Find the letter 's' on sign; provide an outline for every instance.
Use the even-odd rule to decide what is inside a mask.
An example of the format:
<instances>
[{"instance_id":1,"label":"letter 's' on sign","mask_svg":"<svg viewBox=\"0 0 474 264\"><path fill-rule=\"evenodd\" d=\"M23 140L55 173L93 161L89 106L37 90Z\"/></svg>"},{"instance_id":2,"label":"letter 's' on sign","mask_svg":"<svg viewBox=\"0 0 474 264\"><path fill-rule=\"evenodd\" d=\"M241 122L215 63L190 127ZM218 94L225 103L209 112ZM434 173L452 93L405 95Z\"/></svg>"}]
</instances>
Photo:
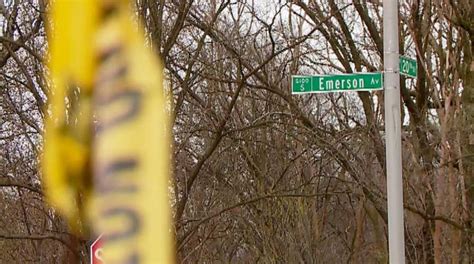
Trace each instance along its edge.
<instances>
[{"instance_id":1,"label":"letter 's' on sign","mask_svg":"<svg viewBox=\"0 0 474 264\"><path fill-rule=\"evenodd\" d=\"M102 236L99 236L91 245L90 247L91 251L90 250L91 257L90 255L91 263L92 264L104 264L104 263L102 259L102 239L101 241Z\"/></svg>"}]
</instances>

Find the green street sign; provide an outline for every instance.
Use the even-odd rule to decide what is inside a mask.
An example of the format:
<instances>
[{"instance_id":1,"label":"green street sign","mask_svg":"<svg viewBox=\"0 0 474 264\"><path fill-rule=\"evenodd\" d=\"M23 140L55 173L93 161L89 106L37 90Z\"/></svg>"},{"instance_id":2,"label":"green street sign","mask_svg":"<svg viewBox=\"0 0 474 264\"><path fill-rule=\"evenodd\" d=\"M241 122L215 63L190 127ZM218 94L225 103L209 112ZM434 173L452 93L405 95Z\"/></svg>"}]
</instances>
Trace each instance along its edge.
<instances>
[{"instance_id":1,"label":"green street sign","mask_svg":"<svg viewBox=\"0 0 474 264\"><path fill-rule=\"evenodd\" d=\"M352 91L366 91L379 90L383 89L382 73L378 72L372 73L357 73L351 74L329 75L303 76L292 76L291 86L292 84L292 94L317 93Z\"/></svg>"},{"instance_id":2,"label":"green street sign","mask_svg":"<svg viewBox=\"0 0 474 264\"><path fill-rule=\"evenodd\" d=\"M400 70L400 74L410 77L416 78L417 76L417 64L416 60L407 57L401 56L400 55L399 64Z\"/></svg>"}]
</instances>

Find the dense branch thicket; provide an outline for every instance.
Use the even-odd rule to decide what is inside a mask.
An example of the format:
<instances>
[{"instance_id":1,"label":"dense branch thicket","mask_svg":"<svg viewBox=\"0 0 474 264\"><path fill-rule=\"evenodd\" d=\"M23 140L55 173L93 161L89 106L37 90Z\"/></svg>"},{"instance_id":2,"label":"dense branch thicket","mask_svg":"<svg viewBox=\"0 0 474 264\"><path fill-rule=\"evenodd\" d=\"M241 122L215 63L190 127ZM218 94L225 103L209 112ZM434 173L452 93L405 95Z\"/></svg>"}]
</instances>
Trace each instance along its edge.
<instances>
[{"instance_id":1,"label":"dense branch thicket","mask_svg":"<svg viewBox=\"0 0 474 264\"><path fill-rule=\"evenodd\" d=\"M297 1L137 0L133 5L146 30L148 43L165 63L174 136L173 168L174 178L170 194L175 224L177 258L180 263L384 263L388 261L383 102L384 91L299 95L290 95L290 76L297 74L320 74L382 71L382 6L380 1L339 1L331 0ZM474 263L474 62L474 7L469 0L408 0L400 2L400 53L416 59L419 65L416 79L401 79L402 113L402 131L406 253L407 263ZM42 151L43 120L47 113L49 90L45 30L48 19L49 1L16 1L0 1L0 68L0 263L69 263L76 259L88 264L88 243L94 238L71 235L64 220L44 202L39 162Z\"/></svg>"}]
</instances>

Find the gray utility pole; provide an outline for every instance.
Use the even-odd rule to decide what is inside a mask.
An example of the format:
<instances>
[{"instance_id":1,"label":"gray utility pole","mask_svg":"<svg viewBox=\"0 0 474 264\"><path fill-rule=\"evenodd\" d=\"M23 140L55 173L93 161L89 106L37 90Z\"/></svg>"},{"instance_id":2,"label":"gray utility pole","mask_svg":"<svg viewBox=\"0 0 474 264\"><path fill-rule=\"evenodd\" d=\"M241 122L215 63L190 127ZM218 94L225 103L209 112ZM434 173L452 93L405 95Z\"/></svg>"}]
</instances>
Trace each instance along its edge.
<instances>
[{"instance_id":1,"label":"gray utility pole","mask_svg":"<svg viewBox=\"0 0 474 264\"><path fill-rule=\"evenodd\" d=\"M389 260L390 264L405 264L404 232L403 199L402 167L401 154L401 137L400 102L399 53L398 0L383 0L383 37L384 59L384 86L385 120L386 152L387 184L388 216L389 246Z\"/></svg>"}]
</instances>

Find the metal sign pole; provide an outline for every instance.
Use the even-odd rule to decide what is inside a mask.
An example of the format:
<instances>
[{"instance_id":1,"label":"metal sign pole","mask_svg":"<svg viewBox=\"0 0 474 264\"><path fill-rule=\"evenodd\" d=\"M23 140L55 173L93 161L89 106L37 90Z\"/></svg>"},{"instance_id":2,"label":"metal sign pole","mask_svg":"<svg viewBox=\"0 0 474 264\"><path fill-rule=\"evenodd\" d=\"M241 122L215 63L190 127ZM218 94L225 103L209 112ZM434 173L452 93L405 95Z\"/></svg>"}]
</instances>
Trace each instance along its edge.
<instances>
[{"instance_id":1,"label":"metal sign pole","mask_svg":"<svg viewBox=\"0 0 474 264\"><path fill-rule=\"evenodd\" d=\"M400 94L399 59L399 54L398 4L398 0L383 0L383 26L384 70L384 87L385 117L386 155L387 183L388 217L389 245L389 262L392 264L405 264L403 201L402 169L401 152L401 139Z\"/></svg>"}]
</instances>

